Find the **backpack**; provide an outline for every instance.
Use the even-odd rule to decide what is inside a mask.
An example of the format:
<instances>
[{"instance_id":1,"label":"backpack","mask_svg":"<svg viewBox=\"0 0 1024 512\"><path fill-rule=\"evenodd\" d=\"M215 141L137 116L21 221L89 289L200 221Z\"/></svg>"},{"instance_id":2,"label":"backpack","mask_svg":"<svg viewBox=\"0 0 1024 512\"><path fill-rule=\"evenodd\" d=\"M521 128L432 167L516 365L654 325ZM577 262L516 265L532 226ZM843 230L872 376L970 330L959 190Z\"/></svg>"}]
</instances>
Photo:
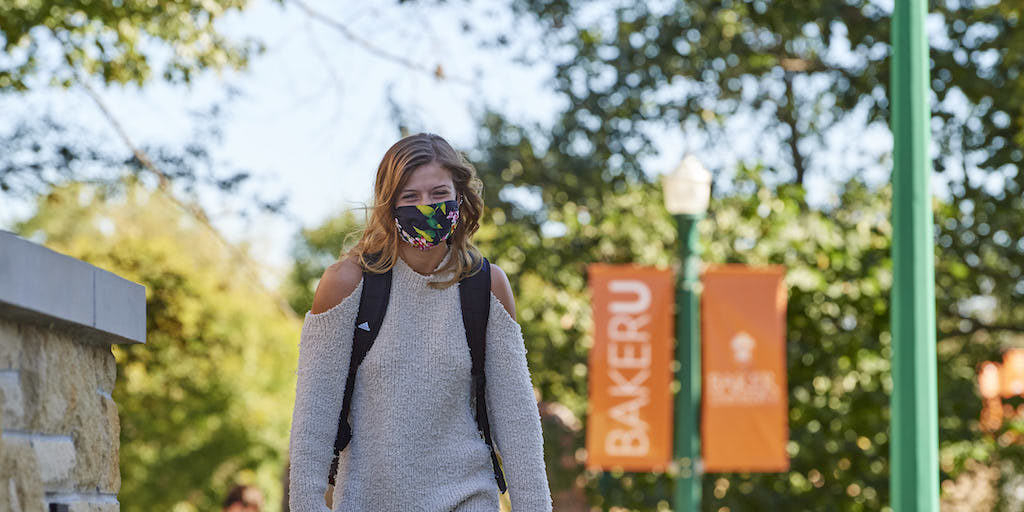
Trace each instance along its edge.
<instances>
[{"instance_id":1,"label":"backpack","mask_svg":"<svg viewBox=\"0 0 1024 512\"><path fill-rule=\"evenodd\" d=\"M489 449L495 478L500 492L505 494L507 486L492 443L485 396L486 381L484 373L486 330L489 314L490 296L490 271L488 259L482 258L480 271L459 281L458 285L464 325L472 361L471 378L476 407L475 416L479 432ZM328 476L329 483L334 486L340 453L349 443L353 434L348 419L357 369L372 346L383 320L388 305L393 271L377 274L363 270L363 283L353 340L352 352L334 448L334 455Z\"/></svg>"}]
</instances>

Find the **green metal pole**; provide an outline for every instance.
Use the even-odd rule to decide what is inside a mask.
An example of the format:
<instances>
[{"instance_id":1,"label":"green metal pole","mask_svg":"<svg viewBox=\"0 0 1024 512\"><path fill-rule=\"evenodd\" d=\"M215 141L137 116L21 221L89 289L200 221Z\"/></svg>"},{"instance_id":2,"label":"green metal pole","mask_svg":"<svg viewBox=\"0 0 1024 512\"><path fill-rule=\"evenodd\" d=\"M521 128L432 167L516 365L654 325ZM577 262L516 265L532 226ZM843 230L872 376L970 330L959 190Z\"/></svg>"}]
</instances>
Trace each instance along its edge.
<instances>
[{"instance_id":1,"label":"green metal pole","mask_svg":"<svg viewBox=\"0 0 1024 512\"><path fill-rule=\"evenodd\" d=\"M699 419L701 388L701 367L699 301L697 286L699 279L699 240L697 224L701 217L694 215L675 215L681 248L680 253L683 271L677 288L676 357L679 364L675 376L682 386L675 397L674 459L679 463L680 473L675 483L674 496L674 511L679 512L696 512L700 509L701 495L701 480Z\"/></svg>"},{"instance_id":2,"label":"green metal pole","mask_svg":"<svg viewBox=\"0 0 1024 512\"><path fill-rule=\"evenodd\" d=\"M892 255L894 261L891 317L893 353L892 369L893 383L891 441L891 501L893 510L900 512L930 512L939 510L939 488L934 263L933 218L930 187L931 161L929 156L930 120L929 58L927 35L925 31L926 0L896 0L892 24L891 98L892 128L894 136L893 202L892 211L893 233Z\"/></svg>"}]
</instances>

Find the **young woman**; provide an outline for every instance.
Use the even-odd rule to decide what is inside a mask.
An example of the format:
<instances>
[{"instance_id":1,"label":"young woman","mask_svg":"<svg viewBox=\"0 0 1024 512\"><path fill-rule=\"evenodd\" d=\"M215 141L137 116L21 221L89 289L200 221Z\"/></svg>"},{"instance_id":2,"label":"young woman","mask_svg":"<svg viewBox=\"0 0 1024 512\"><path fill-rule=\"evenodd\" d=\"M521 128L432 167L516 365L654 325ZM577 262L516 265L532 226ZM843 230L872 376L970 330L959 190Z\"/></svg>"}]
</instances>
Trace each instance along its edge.
<instances>
[{"instance_id":1,"label":"young woman","mask_svg":"<svg viewBox=\"0 0 1024 512\"><path fill-rule=\"evenodd\" d=\"M472 167L440 136L420 133L401 139L386 152L377 171L372 212L362 237L353 249L324 272L301 330L296 397L290 440L290 512L321 512L328 509L324 501L346 381L364 270L372 273L393 272L389 303L375 341L356 373L349 419L353 434L348 446L341 452L332 499L333 510L352 512L372 511L493 512L499 509L499 494L489 448L480 435L471 402L471 357L463 324L458 281L479 270L482 255L471 241L482 212L481 183ZM494 447L500 455L514 512L551 511L552 505L543 456L541 425L509 282L502 269L491 263L489 316L485 340L486 401Z\"/></svg>"}]
</instances>

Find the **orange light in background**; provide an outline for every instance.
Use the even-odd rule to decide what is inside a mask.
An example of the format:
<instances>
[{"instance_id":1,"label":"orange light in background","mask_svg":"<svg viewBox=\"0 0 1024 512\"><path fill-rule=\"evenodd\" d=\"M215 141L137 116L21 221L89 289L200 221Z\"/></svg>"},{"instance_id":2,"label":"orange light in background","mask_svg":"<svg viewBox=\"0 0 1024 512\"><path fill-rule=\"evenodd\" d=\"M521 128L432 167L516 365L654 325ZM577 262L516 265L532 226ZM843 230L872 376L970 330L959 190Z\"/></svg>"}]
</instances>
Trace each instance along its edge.
<instances>
[{"instance_id":1,"label":"orange light in background","mask_svg":"<svg viewBox=\"0 0 1024 512\"><path fill-rule=\"evenodd\" d=\"M1004 361L1000 373L1001 377L1001 393L1004 398L1012 397L1024 393L1024 349L1011 349L1004 353Z\"/></svg>"},{"instance_id":2,"label":"orange light in background","mask_svg":"<svg viewBox=\"0 0 1024 512\"><path fill-rule=\"evenodd\" d=\"M981 365L978 376L978 380L980 393L983 398L988 399L998 397L1001 391L1001 380L999 364L992 362L986 362Z\"/></svg>"},{"instance_id":3,"label":"orange light in background","mask_svg":"<svg viewBox=\"0 0 1024 512\"><path fill-rule=\"evenodd\" d=\"M980 428L986 432L995 432L1002 426L1004 415L1003 406L1000 396L1003 387L1000 364L990 361L982 363L978 372L978 381L979 391L983 398L983 407L980 414Z\"/></svg>"},{"instance_id":4,"label":"orange light in background","mask_svg":"<svg viewBox=\"0 0 1024 512\"><path fill-rule=\"evenodd\" d=\"M980 414L980 428L986 432L995 432L1001 428L1004 418L1003 404L998 396L991 398L986 398Z\"/></svg>"}]
</instances>

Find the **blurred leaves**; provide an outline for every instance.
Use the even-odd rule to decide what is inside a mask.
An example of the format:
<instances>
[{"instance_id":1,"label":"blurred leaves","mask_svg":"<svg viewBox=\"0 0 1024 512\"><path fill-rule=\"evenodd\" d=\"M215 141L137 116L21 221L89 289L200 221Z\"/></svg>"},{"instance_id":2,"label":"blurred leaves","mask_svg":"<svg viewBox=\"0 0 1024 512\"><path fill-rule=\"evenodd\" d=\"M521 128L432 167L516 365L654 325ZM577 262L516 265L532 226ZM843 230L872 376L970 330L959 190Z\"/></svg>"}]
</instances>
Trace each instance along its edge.
<instances>
[{"instance_id":1,"label":"blurred leaves","mask_svg":"<svg viewBox=\"0 0 1024 512\"><path fill-rule=\"evenodd\" d=\"M706 474L704 510L758 510L769 507L791 510L881 510L889 501L888 439L891 347L889 296L892 280L888 188L874 189L855 179L843 184L836 206L827 210L807 209L802 187L794 185L771 186L765 183L763 167L742 167L733 182L737 192L716 196L701 230L709 263L782 264L788 269L789 302L787 319L792 470L781 474ZM533 377L543 399L564 404L585 422L587 383L587 354L592 343L590 310L584 270L589 261L672 265L677 251L673 221L664 210L658 185L628 186L624 192L602 194L594 211L572 202L547 206L549 222L561 224L560 234L548 236L523 224L504 222L500 208L491 209L477 240L485 253L512 275L520 322L524 326ZM1002 347L1023 342L1010 331L984 330L942 337L939 347L940 436L942 440L943 478L956 477L970 460L991 461L995 445L977 429L981 403L976 391L974 367L978 362L998 358ZM575 469L583 476L570 484L583 486L592 505L607 509L612 505L634 510L653 510L668 503L671 479L651 474L611 474L611 479L583 471L580 463ZM938 282L949 280L946 261L956 262L957 252L937 250ZM963 301L956 287L938 289L940 305ZM574 453L584 446L582 430L569 450ZM1015 465L1023 460L1007 450L1004 456ZM946 223L945 207L940 205L936 221ZM1019 302L1019 295L1010 295L1005 300ZM951 321L940 309L940 322Z\"/></svg>"},{"instance_id":2,"label":"blurred leaves","mask_svg":"<svg viewBox=\"0 0 1024 512\"><path fill-rule=\"evenodd\" d=\"M121 139L110 139L110 133L79 125L64 113L27 111L9 116L8 125L0 134L0 197L29 197L46 193L50 187L73 182L96 182L105 187L116 186L125 171L148 176L195 197L198 185L233 195L251 178L249 171L214 158L211 147L221 142L220 122L225 118L224 106L240 94L232 86L225 87L223 96L202 109L188 113L195 124L193 138L177 145L164 140L154 142L134 140L110 111L94 84L109 86L133 84L141 88L155 80L187 85L202 72L243 68L263 47L254 40L229 41L214 26L225 16L244 10L247 0L192 0L181 2L160 2L153 0L125 0L93 2L55 2L43 0L0 0L0 93L18 99L21 93L73 88L86 95ZM279 215L284 209L283 197L265 198L255 194L246 201L261 211ZM247 207L237 212L242 218L252 213Z\"/></svg>"},{"instance_id":3,"label":"blurred leaves","mask_svg":"<svg viewBox=\"0 0 1024 512\"><path fill-rule=\"evenodd\" d=\"M296 314L302 315L311 310L314 293L320 278L328 266L335 262L357 242L363 223L358 221L355 212L345 211L315 227L301 229L295 238L291 252L293 259L292 266L283 284L282 290Z\"/></svg>"},{"instance_id":4,"label":"blurred leaves","mask_svg":"<svg viewBox=\"0 0 1024 512\"><path fill-rule=\"evenodd\" d=\"M179 142L167 140L138 142L138 146L157 170L158 175L129 151L124 150L119 142L112 145L108 137L76 122L51 113L44 113L19 119L12 118L9 131L0 131L0 202L6 197L25 199L47 194L52 187L87 182L108 189L120 188L128 175L148 183L163 181L179 196L197 206L200 194L211 192L221 199L221 205L225 207L218 215L233 214L246 221L258 215L286 216L287 198L279 192L270 193L255 189L251 171L218 157L216 151L222 139L222 124L226 119L226 105L236 98L237 91L227 90L224 98L189 113L190 121L194 123L189 138Z\"/></svg>"},{"instance_id":5,"label":"blurred leaves","mask_svg":"<svg viewBox=\"0 0 1024 512\"><path fill-rule=\"evenodd\" d=\"M67 87L80 75L97 78L105 84L133 84L141 86L155 78L167 81L189 83L204 69L243 68L251 56L263 49L257 41L230 41L215 28L216 21L231 12L244 10L248 0L193 0L174 2L150 0L123 0L111 2L55 2L43 0L0 0L0 39L5 57L0 63L0 92L22 91L37 87L40 80L51 85Z\"/></svg>"},{"instance_id":6,"label":"blurred leaves","mask_svg":"<svg viewBox=\"0 0 1024 512\"><path fill-rule=\"evenodd\" d=\"M285 464L297 353L298 325L282 313L235 264L221 243L165 197L129 180L122 188L108 189L78 183L59 188L39 198L35 215L15 227L16 232L60 252L95 265L146 287L147 344L112 347L119 366L114 396L121 421L120 469L123 476L119 499L123 510L217 510L231 485L240 482L258 485L265 493L273 511L281 497L280 476Z\"/></svg>"}]
</instances>

